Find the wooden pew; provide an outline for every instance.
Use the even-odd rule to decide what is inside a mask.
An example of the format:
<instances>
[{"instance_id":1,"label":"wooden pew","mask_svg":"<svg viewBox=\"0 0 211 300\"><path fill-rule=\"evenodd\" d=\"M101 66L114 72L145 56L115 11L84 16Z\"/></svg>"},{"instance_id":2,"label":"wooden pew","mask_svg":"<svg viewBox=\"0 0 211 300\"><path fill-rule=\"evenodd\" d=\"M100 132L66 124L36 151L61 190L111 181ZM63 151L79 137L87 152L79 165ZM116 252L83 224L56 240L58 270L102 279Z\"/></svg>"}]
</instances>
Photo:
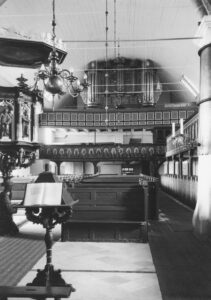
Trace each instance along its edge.
<instances>
[{"instance_id":1,"label":"wooden pew","mask_svg":"<svg viewBox=\"0 0 211 300\"><path fill-rule=\"evenodd\" d=\"M25 183L20 182L16 182L12 184L12 204L19 204L23 200L25 192L26 186L27 183L23 182ZM0 186L0 192L4 189L2 188L4 187Z\"/></svg>"},{"instance_id":2,"label":"wooden pew","mask_svg":"<svg viewBox=\"0 0 211 300\"><path fill-rule=\"evenodd\" d=\"M139 184L139 176L113 176L107 177L100 176L91 179L87 179L74 187L70 191L74 199L79 199L79 203L74 206L72 218L66 223L62 225L62 241L143 241L147 241L146 230L146 222L150 219L155 219L157 214L155 195L149 191L149 186L145 188Z\"/></svg>"},{"instance_id":3,"label":"wooden pew","mask_svg":"<svg viewBox=\"0 0 211 300\"><path fill-rule=\"evenodd\" d=\"M73 216L70 221L62 226L62 241L75 240L83 240L122 241L140 241L147 240L146 233L146 215L145 206L146 198L144 194L144 189L139 184L139 176L101 176L85 179L80 183L75 185L75 188L68 188L74 198L80 200L74 208ZM156 190L154 183L148 181L149 188L148 191L148 219L157 219L157 213ZM26 183L14 183L13 188L13 199L12 203L18 203L23 199Z\"/></svg>"}]
</instances>

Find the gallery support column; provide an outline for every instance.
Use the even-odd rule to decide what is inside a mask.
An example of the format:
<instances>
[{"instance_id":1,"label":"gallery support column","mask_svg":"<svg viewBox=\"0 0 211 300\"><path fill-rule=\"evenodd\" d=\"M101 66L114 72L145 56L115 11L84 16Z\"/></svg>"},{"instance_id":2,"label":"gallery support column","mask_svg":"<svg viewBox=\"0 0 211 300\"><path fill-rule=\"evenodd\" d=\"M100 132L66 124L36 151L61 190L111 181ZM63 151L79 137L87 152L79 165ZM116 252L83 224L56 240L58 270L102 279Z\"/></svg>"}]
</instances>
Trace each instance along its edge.
<instances>
[{"instance_id":1,"label":"gallery support column","mask_svg":"<svg viewBox=\"0 0 211 300\"><path fill-rule=\"evenodd\" d=\"M188 161L189 159L188 166L188 176L192 177L193 175L193 165L192 167L193 161L193 154L191 150L189 152L189 157Z\"/></svg>"},{"instance_id":2,"label":"gallery support column","mask_svg":"<svg viewBox=\"0 0 211 300\"><path fill-rule=\"evenodd\" d=\"M179 161L178 170L178 174L181 178L183 175L183 158L182 154L179 154Z\"/></svg>"},{"instance_id":3,"label":"gallery support column","mask_svg":"<svg viewBox=\"0 0 211 300\"><path fill-rule=\"evenodd\" d=\"M168 176L169 174L169 158L167 158L167 167L166 170Z\"/></svg>"},{"instance_id":4,"label":"gallery support column","mask_svg":"<svg viewBox=\"0 0 211 300\"><path fill-rule=\"evenodd\" d=\"M176 157L172 156L173 166L173 175L175 175L175 158Z\"/></svg>"},{"instance_id":5,"label":"gallery support column","mask_svg":"<svg viewBox=\"0 0 211 300\"><path fill-rule=\"evenodd\" d=\"M94 174L97 174L99 172L98 165L98 160L97 162L93 162L94 170Z\"/></svg>"},{"instance_id":6,"label":"gallery support column","mask_svg":"<svg viewBox=\"0 0 211 300\"><path fill-rule=\"evenodd\" d=\"M58 161L56 162L57 168L57 175L61 175L61 163L63 162Z\"/></svg>"},{"instance_id":7,"label":"gallery support column","mask_svg":"<svg viewBox=\"0 0 211 300\"><path fill-rule=\"evenodd\" d=\"M202 39L198 40L200 44L199 43L200 69L200 87L199 110L198 152L198 182L197 203L193 219L193 225L195 226L196 232L207 235L211 235L211 180L210 182L211 174L211 16L205 16L200 24L197 34L197 36L202 36Z\"/></svg>"}]
</instances>

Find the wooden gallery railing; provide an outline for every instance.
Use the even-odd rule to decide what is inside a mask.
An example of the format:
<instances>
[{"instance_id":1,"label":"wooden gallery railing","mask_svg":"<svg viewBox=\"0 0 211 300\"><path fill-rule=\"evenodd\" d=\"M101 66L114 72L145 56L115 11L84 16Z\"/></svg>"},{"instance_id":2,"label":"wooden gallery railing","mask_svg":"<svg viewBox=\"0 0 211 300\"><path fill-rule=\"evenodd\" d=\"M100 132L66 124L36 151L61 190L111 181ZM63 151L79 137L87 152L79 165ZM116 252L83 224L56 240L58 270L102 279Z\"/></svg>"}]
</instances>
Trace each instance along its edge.
<instances>
[{"instance_id":1,"label":"wooden gallery railing","mask_svg":"<svg viewBox=\"0 0 211 300\"><path fill-rule=\"evenodd\" d=\"M103 161L126 160L128 161L133 160L146 159L150 160L159 158L165 156L165 146L161 145L151 144L129 145L123 144L114 144L92 144L70 145L57 145L59 144L51 145L42 145L40 149L40 159L49 159L55 161Z\"/></svg>"}]
</instances>

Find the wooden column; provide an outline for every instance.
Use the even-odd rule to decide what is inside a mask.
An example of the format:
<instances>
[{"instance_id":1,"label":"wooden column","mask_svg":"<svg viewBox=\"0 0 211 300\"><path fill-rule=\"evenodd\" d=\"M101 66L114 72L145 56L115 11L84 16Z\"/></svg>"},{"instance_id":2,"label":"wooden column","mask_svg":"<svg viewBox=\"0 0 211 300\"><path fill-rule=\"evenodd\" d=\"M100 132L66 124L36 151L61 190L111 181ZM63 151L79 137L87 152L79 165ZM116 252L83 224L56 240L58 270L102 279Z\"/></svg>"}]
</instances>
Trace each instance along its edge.
<instances>
[{"instance_id":1,"label":"wooden column","mask_svg":"<svg viewBox=\"0 0 211 300\"><path fill-rule=\"evenodd\" d=\"M182 163L183 163L182 155L179 155L179 168L178 173L180 174L177 174L181 177L183 174L183 167Z\"/></svg>"},{"instance_id":2,"label":"wooden column","mask_svg":"<svg viewBox=\"0 0 211 300\"><path fill-rule=\"evenodd\" d=\"M188 168L188 176L193 176L193 172L192 159L192 151L189 151L189 155Z\"/></svg>"},{"instance_id":3,"label":"wooden column","mask_svg":"<svg viewBox=\"0 0 211 300\"><path fill-rule=\"evenodd\" d=\"M56 162L57 168L57 175L61 175L60 173L61 169L60 171L61 162L59 161Z\"/></svg>"},{"instance_id":4,"label":"wooden column","mask_svg":"<svg viewBox=\"0 0 211 300\"><path fill-rule=\"evenodd\" d=\"M94 170L94 174L97 174L98 172L98 165L97 167L98 162L93 162Z\"/></svg>"},{"instance_id":5,"label":"wooden column","mask_svg":"<svg viewBox=\"0 0 211 300\"><path fill-rule=\"evenodd\" d=\"M200 24L198 31L196 35L203 37L199 42L200 70L200 88L199 111L199 117L198 140L200 146L198 148L198 182L197 201L196 208L194 212L193 223L197 233L211 236L211 164L211 16L209 15L203 18Z\"/></svg>"},{"instance_id":6,"label":"wooden column","mask_svg":"<svg viewBox=\"0 0 211 300\"><path fill-rule=\"evenodd\" d=\"M167 159L167 175L169 175L169 159Z\"/></svg>"},{"instance_id":7,"label":"wooden column","mask_svg":"<svg viewBox=\"0 0 211 300\"><path fill-rule=\"evenodd\" d=\"M82 161L83 173L84 175L86 172L86 164L85 166L86 162L84 161Z\"/></svg>"},{"instance_id":8,"label":"wooden column","mask_svg":"<svg viewBox=\"0 0 211 300\"><path fill-rule=\"evenodd\" d=\"M172 156L173 166L173 175L175 175L175 161L174 156Z\"/></svg>"}]
</instances>

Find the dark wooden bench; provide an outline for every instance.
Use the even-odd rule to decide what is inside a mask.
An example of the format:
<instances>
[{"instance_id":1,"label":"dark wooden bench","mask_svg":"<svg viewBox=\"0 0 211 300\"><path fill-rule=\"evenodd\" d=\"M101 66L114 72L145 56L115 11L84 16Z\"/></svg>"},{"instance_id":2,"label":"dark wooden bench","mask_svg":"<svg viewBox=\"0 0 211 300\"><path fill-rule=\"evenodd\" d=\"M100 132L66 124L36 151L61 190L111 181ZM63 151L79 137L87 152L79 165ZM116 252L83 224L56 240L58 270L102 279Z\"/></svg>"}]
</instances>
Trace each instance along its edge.
<instances>
[{"instance_id":1,"label":"dark wooden bench","mask_svg":"<svg viewBox=\"0 0 211 300\"><path fill-rule=\"evenodd\" d=\"M112 177L98 177L85 180L70 190L71 193L74 199L79 199L79 203L74 206L73 211L73 215L69 221L62 225L62 241L131 241L136 242L140 241L145 242L147 241L147 235L148 219L154 219L155 215L156 199L152 199L150 206L148 202L150 194L146 195L144 187L139 185L139 176L114 176ZM151 211L147 211L149 207Z\"/></svg>"},{"instance_id":2,"label":"dark wooden bench","mask_svg":"<svg viewBox=\"0 0 211 300\"><path fill-rule=\"evenodd\" d=\"M25 193L26 185L28 183L16 182L12 184L12 204L20 204L22 201L24 197ZM0 192L4 189L2 188L4 187L0 186Z\"/></svg>"},{"instance_id":3,"label":"dark wooden bench","mask_svg":"<svg viewBox=\"0 0 211 300\"><path fill-rule=\"evenodd\" d=\"M148 231L146 222L126 220L116 220L94 219L90 220L84 219L79 219L75 220L73 219L65 226L67 226L62 233L62 241L95 241L118 242L144 242L144 243L148 241Z\"/></svg>"},{"instance_id":4,"label":"dark wooden bench","mask_svg":"<svg viewBox=\"0 0 211 300\"><path fill-rule=\"evenodd\" d=\"M26 298L39 299L43 300L47 298L54 298L55 300L59 300L62 298L67 298L69 297L72 290L72 286L56 287L51 287L31 286L0 286L0 300L6 300L9 298L7 297L14 298Z\"/></svg>"}]
</instances>

